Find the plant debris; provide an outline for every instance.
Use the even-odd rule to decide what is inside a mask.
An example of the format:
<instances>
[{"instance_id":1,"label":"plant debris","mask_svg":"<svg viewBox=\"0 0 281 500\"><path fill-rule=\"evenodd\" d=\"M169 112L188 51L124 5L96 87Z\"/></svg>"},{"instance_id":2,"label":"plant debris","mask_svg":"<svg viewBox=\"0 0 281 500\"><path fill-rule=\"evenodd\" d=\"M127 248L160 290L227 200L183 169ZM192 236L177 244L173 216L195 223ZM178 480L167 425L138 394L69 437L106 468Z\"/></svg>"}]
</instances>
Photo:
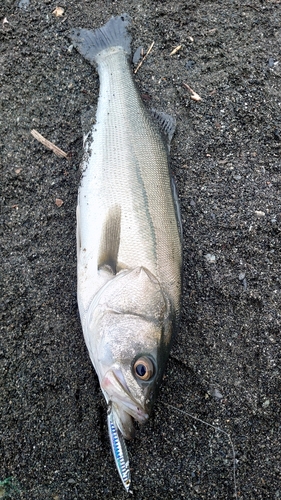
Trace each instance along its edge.
<instances>
[{"instance_id":1,"label":"plant debris","mask_svg":"<svg viewBox=\"0 0 281 500\"><path fill-rule=\"evenodd\" d=\"M57 17L59 17L63 16L64 12L64 9L61 7L56 7L52 13L53 14Z\"/></svg>"},{"instance_id":2,"label":"plant debris","mask_svg":"<svg viewBox=\"0 0 281 500\"><path fill-rule=\"evenodd\" d=\"M142 65L145 60L152 50L153 47L155 42L153 41L148 50L139 63L137 67L134 71L135 75L136 74Z\"/></svg>"},{"instance_id":3,"label":"plant debris","mask_svg":"<svg viewBox=\"0 0 281 500\"><path fill-rule=\"evenodd\" d=\"M170 56L174 55L181 50L182 46L183 45L178 45L178 46L174 48L170 54Z\"/></svg>"},{"instance_id":4,"label":"plant debris","mask_svg":"<svg viewBox=\"0 0 281 500\"><path fill-rule=\"evenodd\" d=\"M54 144L42 136L40 133L33 129L31 132L32 136L40 142L46 147L54 152L57 156L61 157L68 158L68 154L59 148Z\"/></svg>"},{"instance_id":5,"label":"plant debris","mask_svg":"<svg viewBox=\"0 0 281 500\"><path fill-rule=\"evenodd\" d=\"M196 101L201 101L202 99L188 84L184 83L182 84L189 90L191 94L190 98Z\"/></svg>"}]
</instances>

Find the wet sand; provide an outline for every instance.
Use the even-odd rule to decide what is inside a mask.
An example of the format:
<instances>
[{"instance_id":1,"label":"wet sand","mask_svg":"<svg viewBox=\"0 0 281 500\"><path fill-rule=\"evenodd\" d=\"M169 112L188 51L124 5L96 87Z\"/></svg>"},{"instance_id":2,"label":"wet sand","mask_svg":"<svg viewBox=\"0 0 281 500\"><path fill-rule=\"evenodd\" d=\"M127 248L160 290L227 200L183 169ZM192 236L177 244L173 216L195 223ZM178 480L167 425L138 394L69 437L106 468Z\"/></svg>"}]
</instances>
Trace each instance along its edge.
<instances>
[{"instance_id":1,"label":"wet sand","mask_svg":"<svg viewBox=\"0 0 281 500\"><path fill-rule=\"evenodd\" d=\"M182 320L152 417L128 446L133 484L134 499L235 499L231 437L234 447L238 499L281 499L280 404L281 255L280 250L281 207L280 188L281 113L280 2L276 0L240 2L163 2L46 0L25 2L6 0L0 4L1 149L3 206L3 296L0 393L1 429L0 498L39 500L127 499L114 465L107 433L105 404L83 340L76 302L75 212L82 148L81 112L97 102L99 85L97 73L72 47L68 36L72 27L99 27L113 15L128 12L132 17L133 50L155 43L152 51L136 75L136 81L146 105L170 113L177 118L177 130L172 144L171 164L180 197L184 237L184 287ZM68 159L59 158L30 136L33 128L72 156ZM183 83L193 89L202 99L197 102ZM208 426L177 411L184 411L213 426ZM65 9L62 17L54 15L56 5ZM180 44L181 48L173 55L169 54Z\"/></svg>"}]
</instances>

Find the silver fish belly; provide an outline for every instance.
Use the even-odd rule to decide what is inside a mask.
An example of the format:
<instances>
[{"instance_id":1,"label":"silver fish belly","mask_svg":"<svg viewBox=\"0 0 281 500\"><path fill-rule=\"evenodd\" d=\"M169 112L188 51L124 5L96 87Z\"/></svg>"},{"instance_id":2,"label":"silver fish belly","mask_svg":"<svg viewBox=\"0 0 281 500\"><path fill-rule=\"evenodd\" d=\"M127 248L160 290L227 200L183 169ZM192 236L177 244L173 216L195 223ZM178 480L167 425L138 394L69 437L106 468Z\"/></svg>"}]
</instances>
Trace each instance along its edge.
<instances>
[{"instance_id":1,"label":"silver fish belly","mask_svg":"<svg viewBox=\"0 0 281 500\"><path fill-rule=\"evenodd\" d=\"M173 121L166 115L154 112L154 118L144 107L134 82L129 63L130 51L130 38L128 31L129 17L125 14L110 20L105 26L95 31L74 30L71 36L74 45L85 58L97 65L100 81L100 90L95 124L85 138L85 156L77 206L77 244L78 302L84 337L103 392L107 403L110 407L110 420L114 437L120 435L129 439L135 434L132 418L143 424L148 418L160 383L170 350L173 333L177 328L180 311L182 255L178 203L168 164L169 135L172 135Z\"/></svg>"}]
</instances>

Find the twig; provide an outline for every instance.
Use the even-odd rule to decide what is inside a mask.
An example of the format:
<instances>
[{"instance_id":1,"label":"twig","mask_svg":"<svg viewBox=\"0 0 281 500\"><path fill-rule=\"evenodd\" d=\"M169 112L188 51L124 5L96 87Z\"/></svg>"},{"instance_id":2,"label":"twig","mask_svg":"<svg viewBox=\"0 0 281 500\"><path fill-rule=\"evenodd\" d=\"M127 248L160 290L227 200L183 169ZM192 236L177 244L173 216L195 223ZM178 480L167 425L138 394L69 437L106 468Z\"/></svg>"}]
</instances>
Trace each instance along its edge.
<instances>
[{"instance_id":1,"label":"twig","mask_svg":"<svg viewBox=\"0 0 281 500\"><path fill-rule=\"evenodd\" d=\"M202 99L190 86L185 83L183 83L183 87L184 85L191 93L191 94L190 98L196 101L201 101Z\"/></svg>"},{"instance_id":2,"label":"twig","mask_svg":"<svg viewBox=\"0 0 281 500\"><path fill-rule=\"evenodd\" d=\"M259 13L261 12L259 9L252 5L248 4L244 4L244 7L248 7L253 9Z\"/></svg>"},{"instance_id":3,"label":"twig","mask_svg":"<svg viewBox=\"0 0 281 500\"><path fill-rule=\"evenodd\" d=\"M135 70L134 69L134 74L136 74L139 69L142 65L144 61L149 54L151 52L155 42L153 41L145 55L144 55L142 59Z\"/></svg>"},{"instance_id":4,"label":"twig","mask_svg":"<svg viewBox=\"0 0 281 500\"><path fill-rule=\"evenodd\" d=\"M178 46L174 48L170 54L170 56L174 55L175 54L180 50L181 50L182 46L183 45L178 45Z\"/></svg>"},{"instance_id":5,"label":"twig","mask_svg":"<svg viewBox=\"0 0 281 500\"><path fill-rule=\"evenodd\" d=\"M42 135L35 130L33 129L31 132L32 136L40 142L46 147L54 152L57 156L61 157L68 158L68 154L66 153L51 142L43 137Z\"/></svg>"}]
</instances>

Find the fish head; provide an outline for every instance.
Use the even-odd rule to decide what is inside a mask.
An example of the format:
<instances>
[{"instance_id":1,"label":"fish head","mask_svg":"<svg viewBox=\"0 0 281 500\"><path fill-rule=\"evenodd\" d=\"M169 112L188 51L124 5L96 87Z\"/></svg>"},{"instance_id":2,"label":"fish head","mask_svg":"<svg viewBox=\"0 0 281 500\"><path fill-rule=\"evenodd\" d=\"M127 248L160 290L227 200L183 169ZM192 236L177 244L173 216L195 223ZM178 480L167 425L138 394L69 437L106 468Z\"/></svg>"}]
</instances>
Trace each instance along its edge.
<instances>
[{"instance_id":1,"label":"fish head","mask_svg":"<svg viewBox=\"0 0 281 500\"><path fill-rule=\"evenodd\" d=\"M149 417L162 376L164 362L166 356L161 344L161 328L153 323L129 314L119 317L114 314L108 313L107 336L106 344L102 345L104 357L99 359L102 363L100 380L100 384L106 399L111 405L111 409L114 414L116 422L124 437L129 438L133 437L134 433L132 418L136 420L141 424L145 423ZM108 343L108 338L112 338L111 333L116 337L120 333L117 341ZM113 362L109 367L107 363L109 359Z\"/></svg>"},{"instance_id":2,"label":"fish head","mask_svg":"<svg viewBox=\"0 0 281 500\"><path fill-rule=\"evenodd\" d=\"M125 438L132 438L134 434L134 428L132 418L143 424L149 417L163 374L170 348L172 331L172 309L169 301L162 289L158 280L146 269L141 266L133 270L120 272L108 283L95 299L89 310L87 325L87 331L88 345L92 361L99 378L101 388L114 416L115 422Z\"/></svg>"}]
</instances>

